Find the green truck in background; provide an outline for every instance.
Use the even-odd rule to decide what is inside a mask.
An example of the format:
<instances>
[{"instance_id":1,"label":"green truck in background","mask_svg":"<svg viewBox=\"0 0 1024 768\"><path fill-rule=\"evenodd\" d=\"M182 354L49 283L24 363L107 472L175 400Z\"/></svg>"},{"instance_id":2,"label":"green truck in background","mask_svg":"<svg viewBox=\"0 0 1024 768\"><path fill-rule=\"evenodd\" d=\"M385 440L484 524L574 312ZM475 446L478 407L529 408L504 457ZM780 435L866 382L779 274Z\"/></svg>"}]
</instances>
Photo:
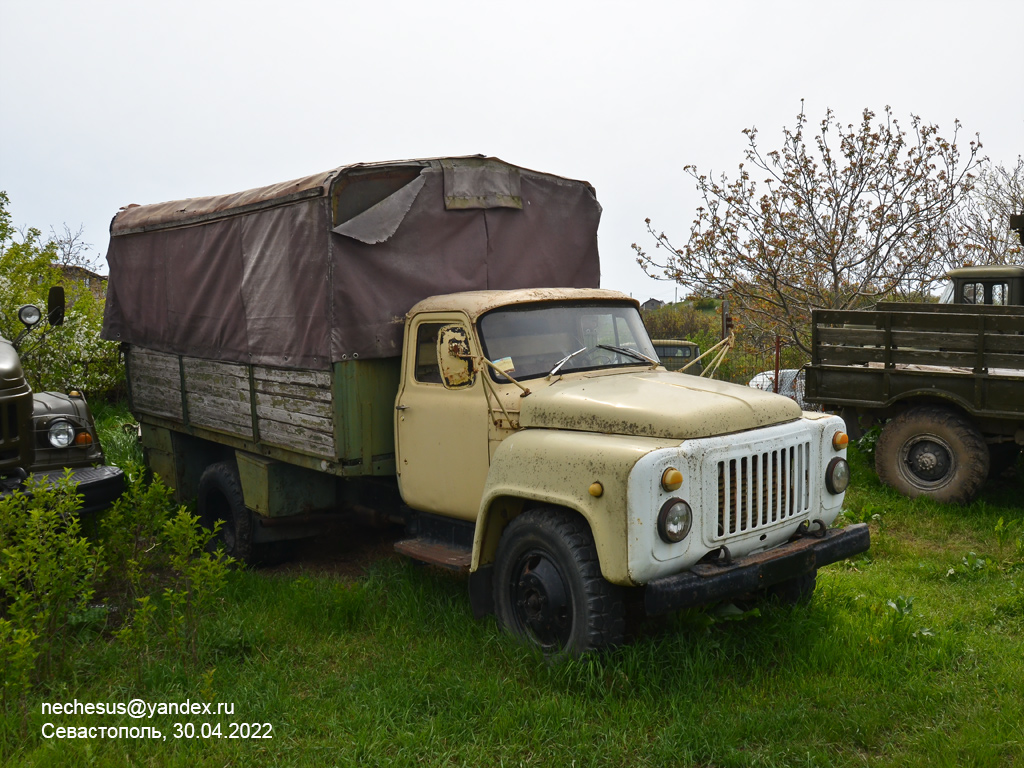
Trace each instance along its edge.
<instances>
[{"instance_id":1,"label":"green truck in background","mask_svg":"<svg viewBox=\"0 0 1024 768\"><path fill-rule=\"evenodd\" d=\"M19 352L32 332L63 324L65 311L64 291L61 286L51 287L46 314L34 304L19 307L18 316L25 328L14 341L0 338L0 497L27 490L32 482L55 483L68 473L82 498L81 513L91 513L107 508L124 490L123 472L117 467L107 466L91 412L82 392L33 392L27 380Z\"/></svg>"},{"instance_id":2,"label":"green truck in background","mask_svg":"<svg viewBox=\"0 0 1024 768\"><path fill-rule=\"evenodd\" d=\"M686 373L699 376L703 370L703 364L699 359L701 355L700 348L696 343L679 339L654 339L652 343L661 363L668 371L682 371Z\"/></svg>"},{"instance_id":3,"label":"green truck in background","mask_svg":"<svg viewBox=\"0 0 1024 768\"><path fill-rule=\"evenodd\" d=\"M939 303L879 303L875 309L864 311L815 310L812 315L812 358L806 369L806 399L844 416L851 436L857 437L867 426L883 425L876 447L875 465L880 480L909 496L924 495L944 502L967 503L989 477L1016 463L1024 438L1024 267L998 265L957 268L946 274L950 282ZM1010 226L1024 237L1024 216L1012 216Z\"/></svg>"}]
</instances>

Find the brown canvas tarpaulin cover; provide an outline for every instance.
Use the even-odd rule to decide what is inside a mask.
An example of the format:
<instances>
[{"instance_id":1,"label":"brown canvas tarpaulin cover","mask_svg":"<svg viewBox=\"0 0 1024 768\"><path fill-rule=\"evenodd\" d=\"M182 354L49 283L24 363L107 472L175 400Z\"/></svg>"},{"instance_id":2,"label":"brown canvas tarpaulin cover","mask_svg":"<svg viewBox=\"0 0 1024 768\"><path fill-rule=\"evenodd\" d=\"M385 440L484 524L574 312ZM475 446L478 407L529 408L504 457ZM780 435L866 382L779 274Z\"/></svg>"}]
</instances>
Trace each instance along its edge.
<instances>
[{"instance_id":1,"label":"brown canvas tarpaulin cover","mask_svg":"<svg viewBox=\"0 0 1024 768\"><path fill-rule=\"evenodd\" d=\"M273 366L324 369L337 361L400 355L404 314L420 299L433 295L471 290L547 287L598 287L600 278L596 235L601 209L588 183L523 169L492 158L477 156L348 166L295 181L234 194L122 209L113 219L107 259L110 270L103 337L175 354Z\"/></svg>"}]
</instances>

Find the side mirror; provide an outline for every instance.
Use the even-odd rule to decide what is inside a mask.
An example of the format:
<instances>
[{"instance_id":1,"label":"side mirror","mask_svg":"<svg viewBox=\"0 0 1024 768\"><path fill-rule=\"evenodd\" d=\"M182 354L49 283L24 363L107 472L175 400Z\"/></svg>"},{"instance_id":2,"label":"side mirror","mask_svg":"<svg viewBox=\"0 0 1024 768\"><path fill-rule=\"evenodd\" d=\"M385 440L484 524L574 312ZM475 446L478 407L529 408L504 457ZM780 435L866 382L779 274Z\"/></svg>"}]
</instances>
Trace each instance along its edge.
<instances>
[{"instance_id":1,"label":"side mirror","mask_svg":"<svg viewBox=\"0 0 1024 768\"><path fill-rule=\"evenodd\" d=\"M65 316L65 292L63 286L52 286L48 291L47 314L48 321L51 326L59 326L63 324Z\"/></svg>"},{"instance_id":2,"label":"side mirror","mask_svg":"<svg viewBox=\"0 0 1024 768\"><path fill-rule=\"evenodd\" d=\"M442 382L446 389L462 389L471 386L475 383L475 372L470 351L468 334L465 328L459 325L446 325L440 331L437 338L437 360L441 372Z\"/></svg>"}]
</instances>

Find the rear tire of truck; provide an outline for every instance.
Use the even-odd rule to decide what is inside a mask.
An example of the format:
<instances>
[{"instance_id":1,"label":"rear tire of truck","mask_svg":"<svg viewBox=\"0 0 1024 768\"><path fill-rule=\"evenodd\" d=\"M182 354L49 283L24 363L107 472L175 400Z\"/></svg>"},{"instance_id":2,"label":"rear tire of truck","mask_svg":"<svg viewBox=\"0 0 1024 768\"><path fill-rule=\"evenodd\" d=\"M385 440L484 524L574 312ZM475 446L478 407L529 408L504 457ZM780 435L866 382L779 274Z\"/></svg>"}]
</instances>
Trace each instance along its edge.
<instances>
[{"instance_id":1,"label":"rear tire of truck","mask_svg":"<svg viewBox=\"0 0 1024 768\"><path fill-rule=\"evenodd\" d=\"M978 428L966 417L954 411L934 406L919 406L907 410L886 424L877 442L875 460L876 470L880 480L908 497L926 496L940 502L963 504L969 503L988 477L990 459L988 448Z\"/></svg>"},{"instance_id":2,"label":"rear tire of truck","mask_svg":"<svg viewBox=\"0 0 1024 768\"><path fill-rule=\"evenodd\" d=\"M202 524L212 531L217 521L221 521L222 525L217 535L211 542L214 547L220 542L228 554L238 560L248 563L254 562L254 549L252 541L253 519L251 512L246 508L237 469L232 462L220 462L208 466L201 476L198 487L197 510Z\"/></svg>"},{"instance_id":3,"label":"rear tire of truck","mask_svg":"<svg viewBox=\"0 0 1024 768\"><path fill-rule=\"evenodd\" d=\"M625 605L623 589L606 581L601 574L595 543L588 525L581 516L568 510L548 507L525 512L510 523L499 542L494 573L494 601L497 618L503 628L552 656L577 656L588 651L618 645L623 641L625 630Z\"/></svg>"}]
</instances>

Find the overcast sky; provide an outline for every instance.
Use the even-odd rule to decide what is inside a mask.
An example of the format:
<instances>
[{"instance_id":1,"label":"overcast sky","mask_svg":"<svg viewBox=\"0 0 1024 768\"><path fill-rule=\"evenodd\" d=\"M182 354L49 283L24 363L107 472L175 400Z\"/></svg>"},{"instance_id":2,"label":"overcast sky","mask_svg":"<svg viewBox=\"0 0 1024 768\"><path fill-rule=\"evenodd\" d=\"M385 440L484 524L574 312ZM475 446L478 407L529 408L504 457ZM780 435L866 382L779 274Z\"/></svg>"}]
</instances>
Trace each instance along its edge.
<instances>
[{"instance_id":1,"label":"overcast sky","mask_svg":"<svg viewBox=\"0 0 1024 768\"><path fill-rule=\"evenodd\" d=\"M14 224L42 229L85 226L85 238L97 253L106 253L109 221L119 207L244 190L358 162L479 153L594 184L604 209L599 235L603 286L671 301L675 285L648 279L635 263L631 242L646 244L644 218L682 242L697 204L693 183L681 170L688 163L715 174L735 172L745 146L743 128L757 126L764 147L778 147L782 126L793 126L802 98L813 125L830 106L844 123L857 122L863 108L891 108L907 124L912 112L952 134L954 118L961 121L964 142L979 132L988 157L1010 165L1024 149L1024 4L1018 0L839 2L557 2L489 3L325 0L253 1L0 0L0 188L9 194Z\"/></svg>"}]
</instances>

